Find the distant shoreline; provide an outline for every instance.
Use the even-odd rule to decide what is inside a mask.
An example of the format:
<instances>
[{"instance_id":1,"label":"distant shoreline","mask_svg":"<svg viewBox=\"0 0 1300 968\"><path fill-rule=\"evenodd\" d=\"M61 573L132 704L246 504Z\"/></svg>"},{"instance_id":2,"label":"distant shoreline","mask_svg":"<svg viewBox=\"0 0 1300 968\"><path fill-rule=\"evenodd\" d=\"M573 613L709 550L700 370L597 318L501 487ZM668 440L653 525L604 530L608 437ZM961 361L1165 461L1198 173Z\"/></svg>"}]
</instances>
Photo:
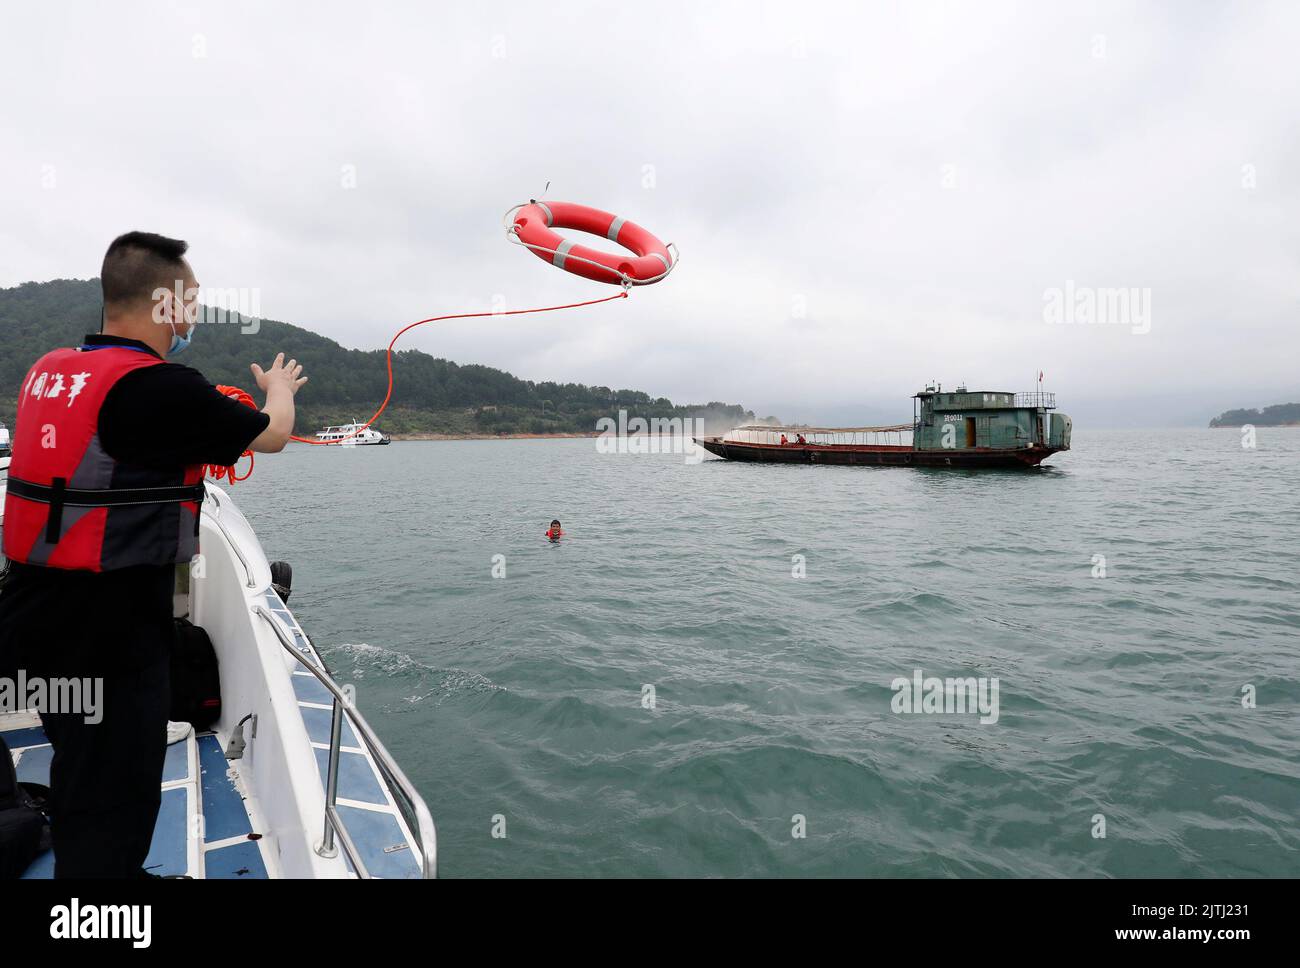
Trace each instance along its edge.
<instances>
[{"instance_id":1,"label":"distant shoreline","mask_svg":"<svg viewBox=\"0 0 1300 968\"><path fill-rule=\"evenodd\" d=\"M1296 428L1300 427L1300 421L1289 421L1278 423L1264 423L1256 421L1250 424L1255 427L1272 429L1279 428ZM1231 423L1212 424L1209 429L1224 429L1235 430L1240 429L1239 425Z\"/></svg>"},{"instance_id":2,"label":"distant shoreline","mask_svg":"<svg viewBox=\"0 0 1300 968\"><path fill-rule=\"evenodd\" d=\"M577 439L598 437L600 432L551 433L454 434L436 433L411 433L403 434L393 433L389 435L393 441L441 441L474 440L527 439Z\"/></svg>"}]
</instances>

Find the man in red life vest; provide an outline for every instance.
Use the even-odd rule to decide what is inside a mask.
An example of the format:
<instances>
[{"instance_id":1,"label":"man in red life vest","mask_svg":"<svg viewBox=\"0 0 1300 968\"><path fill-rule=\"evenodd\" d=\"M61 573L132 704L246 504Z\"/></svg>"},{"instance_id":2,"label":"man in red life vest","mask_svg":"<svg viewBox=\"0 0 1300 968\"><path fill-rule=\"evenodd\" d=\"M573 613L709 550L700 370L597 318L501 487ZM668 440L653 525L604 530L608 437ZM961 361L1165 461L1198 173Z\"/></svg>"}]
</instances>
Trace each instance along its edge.
<instances>
[{"instance_id":1,"label":"man in red life vest","mask_svg":"<svg viewBox=\"0 0 1300 968\"><path fill-rule=\"evenodd\" d=\"M294 423L294 394L306 380L299 365L280 354L268 370L250 366L267 404L260 413L221 394L194 369L163 360L188 346L198 325L197 281L185 257L186 242L134 231L112 242L102 265L103 326L80 347L51 350L32 367L20 387L4 512L3 551L11 570L0 594L0 670L23 669L28 678L102 680L97 711L42 711L42 725L53 747L50 802L56 877L126 877L142 875L159 807L168 714L174 571L196 555L203 464L231 465L245 449L277 453L286 445Z\"/></svg>"},{"instance_id":2,"label":"man in red life vest","mask_svg":"<svg viewBox=\"0 0 1300 968\"><path fill-rule=\"evenodd\" d=\"M545 535L548 539L555 540L564 534L559 519L553 519Z\"/></svg>"}]
</instances>

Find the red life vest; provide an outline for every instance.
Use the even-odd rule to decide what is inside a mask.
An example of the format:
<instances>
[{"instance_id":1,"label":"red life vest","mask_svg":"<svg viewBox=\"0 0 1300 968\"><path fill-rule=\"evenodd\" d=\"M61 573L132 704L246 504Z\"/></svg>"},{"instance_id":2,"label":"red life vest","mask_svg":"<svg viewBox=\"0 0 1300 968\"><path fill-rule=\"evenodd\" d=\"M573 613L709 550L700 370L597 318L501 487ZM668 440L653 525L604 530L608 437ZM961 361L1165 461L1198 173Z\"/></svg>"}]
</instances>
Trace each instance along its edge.
<instances>
[{"instance_id":1,"label":"red life vest","mask_svg":"<svg viewBox=\"0 0 1300 968\"><path fill-rule=\"evenodd\" d=\"M152 353L124 346L108 345L51 351L36 362L26 376L20 391L4 508L3 554L11 560L54 568L100 572L138 565L163 565L190 561L198 549L199 512L204 493L202 464L168 471L117 462L104 451L98 435L99 412L110 389L128 372L163 362Z\"/></svg>"}]
</instances>

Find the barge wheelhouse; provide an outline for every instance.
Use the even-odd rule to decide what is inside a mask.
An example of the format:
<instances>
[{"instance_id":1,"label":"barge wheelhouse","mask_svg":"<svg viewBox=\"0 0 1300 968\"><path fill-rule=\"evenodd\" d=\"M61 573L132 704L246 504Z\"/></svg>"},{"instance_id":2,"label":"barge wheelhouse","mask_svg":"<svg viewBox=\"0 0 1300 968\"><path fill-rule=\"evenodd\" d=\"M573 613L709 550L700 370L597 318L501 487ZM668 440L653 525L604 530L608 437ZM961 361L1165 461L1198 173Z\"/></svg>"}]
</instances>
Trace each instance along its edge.
<instances>
[{"instance_id":1,"label":"barge wheelhouse","mask_svg":"<svg viewBox=\"0 0 1300 968\"><path fill-rule=\"evenodd\" d=\"M1053 454L1070 449L1072 426L1071 418L1057 411L1053 392L968 391L964 386L948 392L931 385L915 395L913 424L870 427L838 428L750 425L735 428L723 436L696 438L697 443L713 454L730 460L861 465L1014 468L1034 467Z\"/></svg>"}]
</instances>

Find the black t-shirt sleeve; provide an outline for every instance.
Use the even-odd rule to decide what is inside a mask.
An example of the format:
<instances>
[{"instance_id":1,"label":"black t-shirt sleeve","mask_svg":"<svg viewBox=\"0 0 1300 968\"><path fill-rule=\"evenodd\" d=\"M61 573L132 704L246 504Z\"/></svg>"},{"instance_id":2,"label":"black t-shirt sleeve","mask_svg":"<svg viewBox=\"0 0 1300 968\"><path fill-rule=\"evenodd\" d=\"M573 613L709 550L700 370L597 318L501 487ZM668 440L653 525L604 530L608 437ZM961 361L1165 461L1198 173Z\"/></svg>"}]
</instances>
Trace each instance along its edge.
<instances>
[{"instance_id":1,"label":"black t-shirt sleeve","mask_svg":"<svg viewBox=\"0 0 1300 968\"><path fill-rule=\"evenodd\" d=\"M234 464L252 441L269 425L269 416L221 394L197 370L177 364L163 363L135 370L121 377L106 396L99 418L99 437L106 452L118 461L163 469L206 463L227 466Z\"/></svg>"}]
</instances>

